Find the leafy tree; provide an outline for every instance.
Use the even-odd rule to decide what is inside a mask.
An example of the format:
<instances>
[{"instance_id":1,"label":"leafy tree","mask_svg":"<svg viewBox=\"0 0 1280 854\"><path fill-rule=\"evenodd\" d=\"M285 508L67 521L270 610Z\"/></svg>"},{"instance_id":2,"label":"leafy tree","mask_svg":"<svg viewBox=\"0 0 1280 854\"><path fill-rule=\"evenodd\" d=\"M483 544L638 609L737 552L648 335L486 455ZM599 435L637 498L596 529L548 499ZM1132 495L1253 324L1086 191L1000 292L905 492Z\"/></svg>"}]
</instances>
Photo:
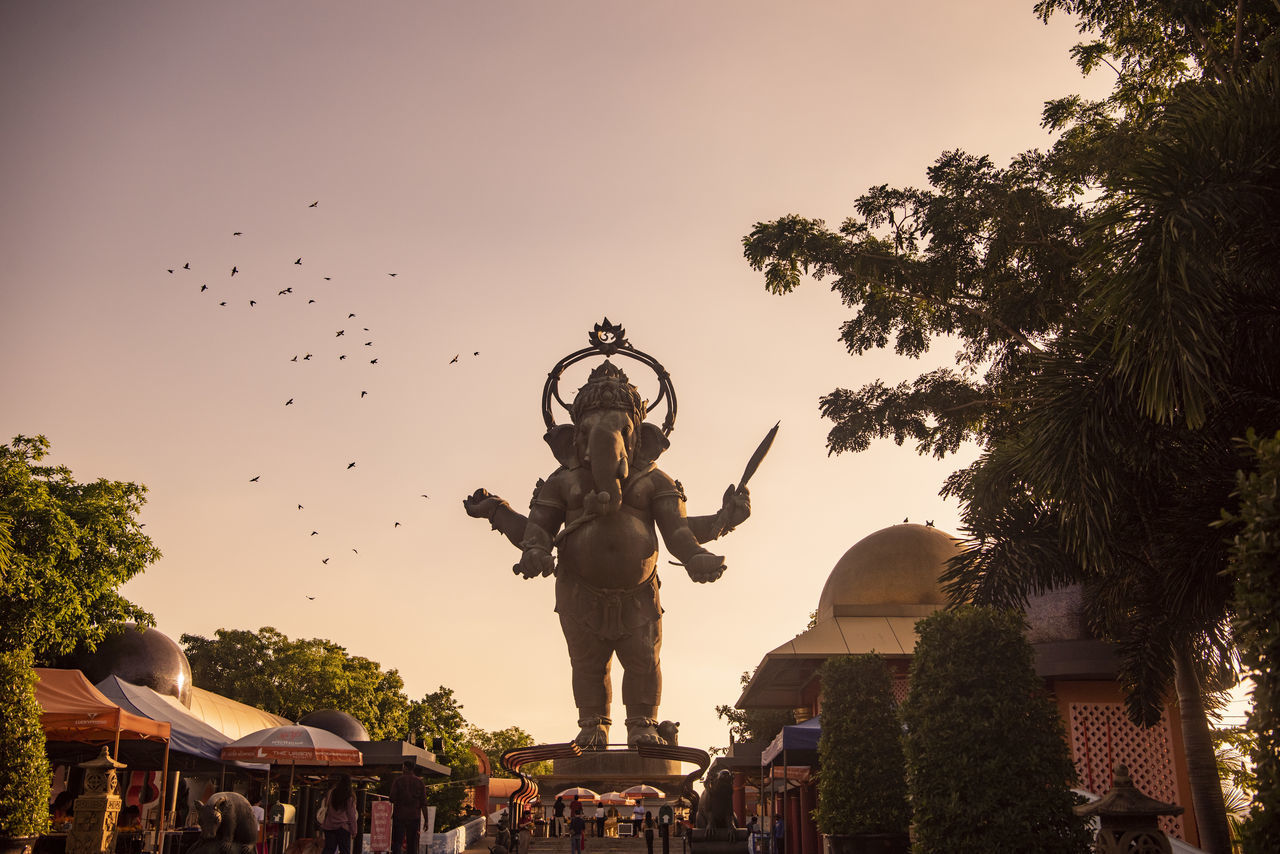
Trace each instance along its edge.
<instances>
[{"instance_id":1,"label":"leafy tree","mask_svg":"<svg viewBox=\"0 0 1280 854\"><path fill-rule=\"evenodd\" d=\"M1074 50L1082 69L1111 65L1118 77L1110 97L1094 103L1073 96L1048 103L1044 123L1062 134L1050 152L1021 154L1006 169L961 151L944 154L928 172L931 190L873 188L855 203L856 214L833 232L820 221L791 216L758 225L744 240L746 257L776 293L795 288L802 274L827 277L856 315L841 328L851 353L893 344L902 355L919 356L942 335L961 339L956 370L937 370L892 388L875 382L855 391L840 388L821 399L821 411L834 422L827 444L833 452L864 450L874 438L912 439L920 452L943 456L972 439L984 448L977 462L948 480L943 492L960 498L973 547L948 575L953 597L1013 606L1034 591L1066 583L1083 583L1092 627L1120 646L1131 717L1151 723L1172 690L1178 694L1197 819L1206 848L1226 851L1226 823L1201 693L1230 679L1234 661L1225 543L1207 526L1230 501L1231 474L1245 462L1231 442L1248 428L1280 425L1280 297L1277 207L1277 71L1266 50L1280 20L1280 7L1264 2L1045 0L1038 13L1072 12L1092 39Z\"/></svg>"},{"instance_id":2,"label":"leafy tree","mask_svg":"<svg viewBox=\"0 0 1280 854\"><path fill-rule=\"evenodd\" d=\"M443 830L464 822L465 814L466 787L478 781L479 764L470 750L469 727L452 690L441 685L437 690L410 704L408 719L411 740L420 738L431 744L436 737L441 740L441 750L437 751L438 760L452 769L450 780L428 785L428 802L437 807L437 822Z\"/></svg>"},{"instance_id":3,"label":"leafy tree","mask_svg":"<svg viewBox=\"0 0 1280 854\"><path fill-rule=\"evenodd\" d=\"M784 709L739 709L727 704L721 704L714 707L719 718L728 721L730 728L730 738L734 743L767 744L773 740L784 726L794 723L791 711ZM742 672L739 683L745 687L751 681L752 673ZM712 748L712 753L719 752L719 748Z\"/></svg>"},{"instance_id":4,"label":"leafy tree","mask_svg":"<svg viewBox=\"0 0 1280 854\"><path fill-rule=\"evenodd\" d=\"M1252 474L1240 473L1238 480L1239 510L1237 515L1224 518L1237 528L1232 549L1232 564L1237 573L1236 605L1238 634L1245 666L1254 682L1253 703L1246 726L1252 740L1251 753L1256 793L1243 833L1245 854L1258 854L1280 850L1280 678L1275 671L1275 663L1280 657L1280 615L1275 594L1280 577L1280 432L1267 439L1250 433L1245 440L1260 464Z\"/></svg>"},{"instance_id":5,"label":"leafy tree","mask_svg":"<svg viewBox=\"0 0 1280 854\"><path fill-rule=\"evenodd\" d=\"M492 776L511 778L515 775L503 768L500 761L503 753L516 748L534 746L536 742L534 737L516 725L502 730L488 731L469 725L467 736L471 744L483 751L489 760L492 770ZM522 766L521 772L529 776L548 775L552 773L553 767L551 762L537 762Z\"/></svg>"},{"instance_id":6,"label":"leafy tree","mask_svg":"<svg viewBox=\"0 0 1280 854\"><path fill-rule=\"evenodd\" d=\"M901 737L902 727L894 707L891 678L883 658L874 654L828 658L821 670L823 708L819 753L820 759L818 823L822 833L844 835L901 833L905 839L911 818Z\"/></svg>"},{"instance_id":7,"label":"leafy tree","mask_svg":"<svg viewBox=\"0 0 1280 854\"><path fill-rule=\"evenodd\" d=\"M967 606L955 610L938 612L917 623L918 640L912 661L909 694L901 710L905 727L904 748L914 820L913 841L918 854L984 852L995 850L1082 853L1090 846L1084 822L1073 814L1070 788L1076 777L1061 720L1034 669L1032 647L1025 637L1020 613Z\"/></svg>"},{"instance_id":8,"label":"leafy tree","mask_svg":"<svg viewBox=\"0 0 1280 854\"><path fill-rule=\"evenodd\" d=\"M152 622L150 615L118 594L119 586L142 571L160 555L136 519L147 492L142 485L104 480L80 484L67 467L42 464L51 447L45 438L19 436L0 448L0 836L21 837L43 832L48 822L49 775L32 664L70 652L80 644L91 649L119 619L133 619L146 626Z\"/></svg>"},{"instance_id":9,"label":"leafy tree","mask_svg":"<svg viewBox=\"0 0 1280 854\"><path fill-rule=\"evenodd\" d=\"M273 628L265 627L256 631L218 629L213 639L184 633L180 638L192 667L193 682L205 688L296 721L315 710L331 708L348 713L364 724L372 739L403 738L408 730L409 702L403 691L403 681L395 670L383 671L378 663L362 657L349 655L342 646L324 639L291 640Z\"/></svg>"}]
</instances>

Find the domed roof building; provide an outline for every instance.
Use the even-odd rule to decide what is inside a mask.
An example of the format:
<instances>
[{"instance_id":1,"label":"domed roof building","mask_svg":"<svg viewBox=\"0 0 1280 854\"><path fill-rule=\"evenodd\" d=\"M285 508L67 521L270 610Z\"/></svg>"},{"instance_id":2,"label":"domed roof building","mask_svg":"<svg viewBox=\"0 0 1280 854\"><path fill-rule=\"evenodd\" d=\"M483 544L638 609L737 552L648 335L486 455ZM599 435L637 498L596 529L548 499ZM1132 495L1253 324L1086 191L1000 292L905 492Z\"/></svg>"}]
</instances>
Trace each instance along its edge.
<instances>
[{"instance_id":1,"label":"domed roof building","mask_svg":"<svg viewBox=\"0 0 1280 854\"><path fill-rule=\"evenodd\" d=\"M813 732L821 707L820 667L830 657L874 652L886 659L894 677L894 696L900 703L907 695L909 666L916 641L915 622L949 604L939 581L948 561L964 549L960 540L933 526L903 523L877 531L854 544L838 561L824 584L811 627L765 654L735 705L741 709L788 709ZM1112 771L1119 762L1127 765L1140 789L1161 801L1190 805L1180 721L1166 712L1155 726L1141 730L1126 717L1122 690L1116 679L1116 657L1113 647L1092 637L1085 623L1080 590L1070 587L1032 597L1026 606L1027 636L1035 651L1037 669L1059 709L1083 788L1100 796L1110 788ZM809 814L816 801L816 786L799 768L791 767L788 777L801 783L784 808L795 829L788 831L787 852L815 854L822 848ZM1195 842L1198 835L1189 809L1183 816L1160 820L1169 835ZM760 756L767 766L783 740L782 734ZM805 759L792 754L794 765L815 761L812 748Z\"/></svg>"}]
</instances>

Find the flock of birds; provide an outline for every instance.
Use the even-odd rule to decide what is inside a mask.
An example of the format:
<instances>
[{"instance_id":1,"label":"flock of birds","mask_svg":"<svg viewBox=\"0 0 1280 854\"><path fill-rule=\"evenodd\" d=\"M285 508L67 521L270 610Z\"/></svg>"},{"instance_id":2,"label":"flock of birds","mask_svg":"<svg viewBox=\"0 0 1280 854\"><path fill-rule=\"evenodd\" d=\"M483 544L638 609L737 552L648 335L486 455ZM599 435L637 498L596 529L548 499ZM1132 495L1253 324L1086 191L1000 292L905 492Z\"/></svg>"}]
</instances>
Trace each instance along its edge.
<instances>
[{"instance_id":1,"label":"flock of birds","mask_svg":"<svg viewBox=\"0 0 1280 854\"><path fill-rule=\"evenodd\" d=\"M375 342L370 328L351 322L357 320L357 312L349 311L339 322L333 338L353 342L362 337L368 338L360 344L353 344L337 354L337 361L347 361L350 355L354 359L356 348L374 348ZM304 351L291 355L288 361L294 363L319 361L315 353ZM179 266L166 268L168 275L183 275L194 272L190 261L186 261ZM379 365L380 359L375 350L366 350L359 353L359 358L366 359L370 367ZM296 295L293 286L284 286L277 291L277 298L292 298ZM230 267L229 279L244 274L237 262ZM198 294L206 294L212 290L208 281L201 281ZM245 298L251 310L259 305L257 295ZM233 298L217 299L218 308L226 308ZM457 365L462 355L456 352L448 361L448 365ZM247 480L254 485L261 482L262 474L255 474ZM292 266L304 266L304 257L298 256L292 261ZM291 396L282 404L286 407L295 406L296 397ZM318 305L318 299L310 296L305 303L309 306ZM357 460L352 460L345 465L348 471L357 467ZM368 389L360 389L359 399L365 399L369 394ZM321 558L321 564L328 567L332 555ZM233 231L232 237L243 237L244 231ZM321 536L319 530L311 530L309 537ZM393 529L402 528L401 521L393 521ZM319 200L310 203L307 208L318 208ZM296 503L297 511L305 511L303 503ZM398 276L398 272L387 272L387 276L393 278ZM325 282L333 281L331 276L321 276ZM351 547L351 553L359 555L358 548ZM472 357L478 357L481 352L473 350ZM429 494L421 493L420 498L429 499ZM213 291L216 297L221 289L214 287ZM315 600L315 595L307 595L307 600ZM366 334L357 338L356 332L362 332Z\"/></svg>"}]
</instances>

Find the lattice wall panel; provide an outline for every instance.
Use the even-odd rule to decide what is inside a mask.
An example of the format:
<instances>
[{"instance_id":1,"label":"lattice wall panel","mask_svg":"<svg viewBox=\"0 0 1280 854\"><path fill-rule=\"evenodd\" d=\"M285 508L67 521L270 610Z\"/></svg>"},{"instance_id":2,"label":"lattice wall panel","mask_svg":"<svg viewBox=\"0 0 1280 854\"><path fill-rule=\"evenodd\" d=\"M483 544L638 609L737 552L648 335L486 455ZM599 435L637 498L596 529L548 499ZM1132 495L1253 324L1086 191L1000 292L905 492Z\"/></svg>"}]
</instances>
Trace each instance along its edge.
<instances>
[{"instance_id":1,"label":"lattice wall panel","mask_svg":"<svg viewBox=\"0 0 1280 854\"><path fill-rule=\"evenodd\" d=\"M1149 796L1167 802L1177 802L1170 724L1166 712L1155 726L1144 729L1133 724L1126 715L1123 705L1118 703L1071 703L1070 708L1070 734L1073 759L1081 780L1082 788L1101 796L1111 787L1114 766L1122 763L1127 766L1134 784ZM1170 836L1185 839L1182 817L1160 818L1161 828Z\"/></svg>"},{"instance_id":2,"label":"lattice wall panel","mask_svg":"<svg viewBox=\"0 0 1280 854\"><path fill-rule=\"evenodd\" d=\"M893 699L895 704L899 706L905 701L908 691L909 683L907 678L895 678L893 682Z\"/></svg>"}]
</instances>

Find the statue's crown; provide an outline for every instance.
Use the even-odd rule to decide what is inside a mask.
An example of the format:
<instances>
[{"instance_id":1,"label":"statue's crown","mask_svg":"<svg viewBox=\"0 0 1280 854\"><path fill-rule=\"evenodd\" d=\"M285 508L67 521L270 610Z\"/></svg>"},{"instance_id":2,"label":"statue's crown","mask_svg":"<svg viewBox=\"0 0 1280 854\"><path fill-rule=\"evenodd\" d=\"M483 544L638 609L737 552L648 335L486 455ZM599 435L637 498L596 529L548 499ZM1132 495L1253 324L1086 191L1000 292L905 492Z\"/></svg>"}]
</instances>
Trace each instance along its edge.
<instances>
[{"instance_id":1,"label":"statue's crown","mask_svg":"<svg viewBox=\"0 0 1280 854\"><path fill-rule=\"evenodd\" d=\"M571 409L571 416L576 423L584 413L598 409L618 409L628 412L637 425L644 421L646 410L646 403L621 369L606 360L590 372L587 382L577 391Z\"/></svg>"}]
</instances>

